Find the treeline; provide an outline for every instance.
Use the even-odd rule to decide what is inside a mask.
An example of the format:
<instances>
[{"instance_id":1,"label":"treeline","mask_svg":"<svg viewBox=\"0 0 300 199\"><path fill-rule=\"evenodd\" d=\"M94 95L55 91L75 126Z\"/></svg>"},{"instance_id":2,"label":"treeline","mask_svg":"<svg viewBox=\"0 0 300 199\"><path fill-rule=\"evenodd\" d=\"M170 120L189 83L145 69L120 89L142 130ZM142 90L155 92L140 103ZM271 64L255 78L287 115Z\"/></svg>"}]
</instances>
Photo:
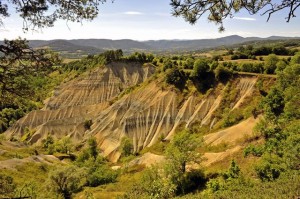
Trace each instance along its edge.
<instances>
[{"instance_id":1,"label":"treeline","mask_svg":"<svg viewBox=\"0 0 300 199\"><path fill-rule=\"evenodd\" d=\"M193 61L190 57L187 62L193 63L192 67L189 65L184 64L183 68L181 68L176 64L168 59L163 66L163 69L166 73L166 82L175 86L180 89L184 89L186 85L187 80L191 80L194 84L198 90L202 92L210 88L212 88L217 81L225 82L235 73L232 69L224 67L223 65L215 63L208 59L203 58L199 58Z\"/></svg>"},{"instance_id":2,"label":"treeline","mask_svg":"<svg viewBox=\"0 0 300 199\"><path fill-rule=\"evenodd\" d=\"M257 59L256 56L265 56L271 54L280 55L291 56L295 55L298 51L296 48L290 49L283 46L273 46L275 47L267 46L263 46L255 48L251 45L247 45L249 46L243 46L239 47L235 52L232 48L230 51L229 49L227 54L230 55L231 55L231 60L244 59Z\"/></svg>"}]
</instances>

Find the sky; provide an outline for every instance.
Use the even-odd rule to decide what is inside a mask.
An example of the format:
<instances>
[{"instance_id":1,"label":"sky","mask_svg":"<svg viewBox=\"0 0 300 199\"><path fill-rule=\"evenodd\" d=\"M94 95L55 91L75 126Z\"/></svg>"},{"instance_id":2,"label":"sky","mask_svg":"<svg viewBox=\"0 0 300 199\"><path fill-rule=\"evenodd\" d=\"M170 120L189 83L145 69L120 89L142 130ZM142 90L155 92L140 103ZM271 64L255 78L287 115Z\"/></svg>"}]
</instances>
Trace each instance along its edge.
<instances>
[{"instance_id":1,"label":"sky","mask_svg":"<svg viewBox=\"0 0 300 199\"><path fill-rule=\"evenodd\" d=\"M33 39L49 40L54 39L86 39L90 38L105 39L130 39L142 41L147 40L172 39L200 39L217 38L232 35L239 35L245 37L249 37L256 36L260 37L279 36L300 36L300 7L296 12L299 16L286 23L284 12L274 14L267 23L267 16L255 15L250 15L243 11L224 21L225 28L225 32L219 33L218 28L214 23L209 23L205 17L201 18L195 25L191 25L179 17L173 17L171 14L170 0L114 0L113 3L109 0L105 4L101 4L98 17L91 22L84 20L82 24L63 21L59 21L52 27L36 31L29 31L25 33L22 31L23 21L17 14L12 14L11 16L4 19L4 26L0 26L0 40L7 39L14 39L18 37ZM10 11L14 11L14 7L10 6Z\"/></svg>"}]
</instances>

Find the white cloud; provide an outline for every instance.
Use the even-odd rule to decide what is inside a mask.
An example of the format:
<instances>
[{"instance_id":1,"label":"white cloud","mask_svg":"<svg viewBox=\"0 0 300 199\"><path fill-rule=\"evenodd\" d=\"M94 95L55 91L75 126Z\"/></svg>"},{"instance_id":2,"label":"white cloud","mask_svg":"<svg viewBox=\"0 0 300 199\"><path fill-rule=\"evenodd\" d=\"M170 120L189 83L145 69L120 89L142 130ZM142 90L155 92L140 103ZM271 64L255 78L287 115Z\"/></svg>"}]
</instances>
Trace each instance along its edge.
<instances>
[{"instance_id":1,"label":"white cloud","mask_svg":"<svg viewBox=\"0 0 300 199\"><path fill-rule=\"evenodd\" d=\"M128 15L142 15L143 13L135 11L126 11L128 12L124 12L123 14Z\"/></svg>"},{"instance_id":2,"label":"white cloud","mask_svg":"<svg viewBox=\"0 0 300 199\"><path fill-rule=\"evenodd\" d=\"M239 20L252 21L256 21L256 19L255 18L243 17L233 17L233 19Z\"/></svg>"}]
</instances>

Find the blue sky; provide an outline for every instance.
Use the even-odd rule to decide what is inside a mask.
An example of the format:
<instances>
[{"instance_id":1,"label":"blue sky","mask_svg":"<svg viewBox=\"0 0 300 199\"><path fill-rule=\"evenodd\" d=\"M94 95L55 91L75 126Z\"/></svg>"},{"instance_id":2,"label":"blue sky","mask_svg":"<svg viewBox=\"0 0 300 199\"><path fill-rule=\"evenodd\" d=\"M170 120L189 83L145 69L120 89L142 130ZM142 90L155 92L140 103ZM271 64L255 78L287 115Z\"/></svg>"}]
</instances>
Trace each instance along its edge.
<instances>
[{"instance_id":1,"label":"blue sky","mask_svg":"<svg viewBox=\"0 0 300 199\"><path fill-rule=\"evenodd\" d=\"M115 0L114 3L108 2L100 6L100 13L98 17L91 22L85 21L81 24L62 21L57 22L54 27L36 31L30 31L26 33L22 33L22 19L15 14L4 20L4 27L0 27L0 40L6 39L13 39L19 36L29 39L67 39L90 38L121 39L147 40L170 39L192 39L215 38L236 34L246 37L257 36L262 37L266 37L274 35L283 36L300 36L300 15L296 18L292 19L290 23L286 23L284 13L274 14L268 23L267 16L251 15L245 12L240 12L233 18L225 20L225 25L226 31L222 33L218 33L218 26L212 23L208 23L207 18L202 18L193 26L189 24L182 19L171 16L171 11L170 0ZM300 7L296 13L300 14Z\"/></svg>"}]
</instances>

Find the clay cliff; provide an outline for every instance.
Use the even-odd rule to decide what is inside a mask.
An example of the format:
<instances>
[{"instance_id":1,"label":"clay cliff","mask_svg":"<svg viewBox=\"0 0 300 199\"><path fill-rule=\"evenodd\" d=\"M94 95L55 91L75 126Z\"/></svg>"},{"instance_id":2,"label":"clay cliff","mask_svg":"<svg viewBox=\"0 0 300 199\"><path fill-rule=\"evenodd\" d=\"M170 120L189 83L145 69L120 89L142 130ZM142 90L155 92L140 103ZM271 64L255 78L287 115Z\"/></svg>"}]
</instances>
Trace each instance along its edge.
<instances>
[{"instance_id":1,"label":"clay cliff","mask_svg":"<svg viewBox=\"0 0 300 199\"><path fill-rule=\"evenodd\" d=\"M120 155L118 148L123 137L126 136L132 140L135 152L152 145L160 138L171 139L177 128L183 125L187 128L197 121L198 124L207 126L211 128L216 122L214 114L221 102L224 94L225 85L218 85L205 95L201 95L197 92L184 94L171 86L161 86L165 83L161 76L155 77L151 76L155 73L155 67L151 65L143 65L135 63L113 63L85 74L78 78L61 86L54 91L54 95L46 102L45 107L41 110L31 112L20 120L6 132L6 136L11 136L20 137L24 136L26 127L32 131L29 142L33 143L39 143L49 134L57 138L61 138L65 136L69 136L75 141L79 142L91 136L95 136L99 147L104 155L114 162L117 161ZM238 108L243 102L253 91L257 77L248 76L240 77L233 79L237 92L236 98L231 105L232 110ZM92 120L92 125L87 129L84 124L88 120Z\"/></svg>"}]
</instances>

